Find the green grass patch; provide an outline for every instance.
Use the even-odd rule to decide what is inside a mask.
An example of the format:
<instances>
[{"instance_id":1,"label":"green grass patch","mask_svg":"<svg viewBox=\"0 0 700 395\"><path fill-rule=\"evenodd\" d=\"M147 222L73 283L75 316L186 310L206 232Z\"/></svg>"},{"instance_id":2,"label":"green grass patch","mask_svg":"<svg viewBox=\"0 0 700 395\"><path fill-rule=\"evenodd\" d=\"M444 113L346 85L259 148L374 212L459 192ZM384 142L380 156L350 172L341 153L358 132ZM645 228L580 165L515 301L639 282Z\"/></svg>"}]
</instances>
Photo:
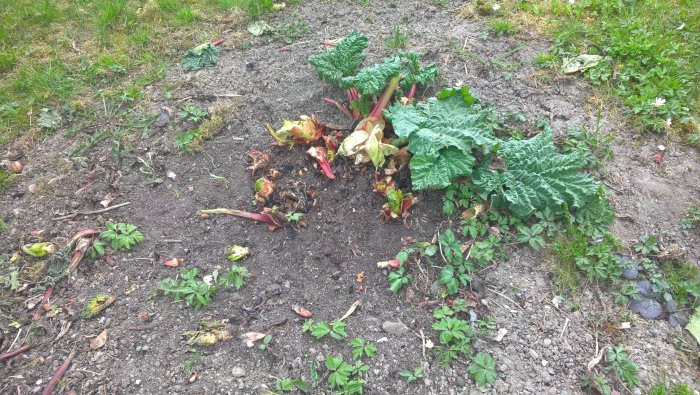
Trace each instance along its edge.
<instances>
[{"instance_id":1,"label":"green grass patch","mask_svg":"<svg viewBox=\"0 0 700 395\"><path fill-rule=\"evenodd\" d=\"M103 113L105 107L118 108L121 112L133 108L145 98L142 87L163 80L168 63L179 62L185 50L221 36L225 30L231 28L230 20L239 21L237 28L243 29L247 17L257 17L273 8L273 0L210 0L200 1L178 0L97 0L93 1L43 0L16 0L11 7L0 7L0 73L4 74L0 82L0 147L22 136L29 136L59 129L42 129L36 122L44 107L67 117L66 108L81 109L73 115L89 123L95 116L82 119L81 115ZM287 0L287 5L300 2Z\"/></svg>"},{"instance_id":2,"label":"green grass patch","mask_svg":"<svg viewBox=\"0 0 700 395\"><path fill-rule=\"evenodd\" d=\"M513 19L521 19L523 14L538 21L534 23L556 39L549 53L558 59L557 66L561 65L561 59L582 54L602 55L602 60L596 65L583 73L593 84L603 86L620 96L628 112L638 125L646 129L659 132L671 130L682 131L687 134L691 144L700 141L700 127L698 123L700 86L700 9L695 1L675 0L579 0L571 2L565 0L541 1L516 0L504 6L504 10L520 10L512 15ZM535 61L541 67L556 67L551 58L542 56Z\"/></svg>"}]
</instances>

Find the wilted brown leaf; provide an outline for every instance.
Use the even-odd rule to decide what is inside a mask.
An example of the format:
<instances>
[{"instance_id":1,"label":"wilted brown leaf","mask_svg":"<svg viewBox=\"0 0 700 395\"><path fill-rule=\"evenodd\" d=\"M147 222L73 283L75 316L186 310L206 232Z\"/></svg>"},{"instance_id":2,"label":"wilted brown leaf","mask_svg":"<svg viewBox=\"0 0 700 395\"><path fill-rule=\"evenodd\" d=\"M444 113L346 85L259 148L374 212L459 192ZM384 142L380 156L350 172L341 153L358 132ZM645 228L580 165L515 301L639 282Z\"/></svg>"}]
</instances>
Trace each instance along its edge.
<instances>
[{"instance_id":1,"label":"wilted brown leaf","mask_svg":"<svg viewBox=\"0 0 700 395\"><path fill-rule=\"evenodd\" d=\"M295 313L300 316L304 318L310 318L312 317L312 313L308 310L305 308L298 305L294 305L292 308Z\"/></svg>"},{"instance_id":2,"label":"wilted brown leaf","mask_svg":"<svg viewBox=\"0 0 700 395\"><path fill-rule=\"evenodd\" d=\"M108 332L105 328L99 335L92 339L90 343L90 347L92 350L96 350L102 348L105 344L108 338Z\"/></svg>"},{"instance_id":3,"label":"wilted brown leaf","mask_svg":"<svg viewBox=\"0 0 700 395\"><path fill-rule=\"evenodd\" d=\"M247 347L252 347L254 346L256 341L263 339L266 335L261 333L255 332L248 332L246 333L239 336L239 337L244 343Z\"/></svg>"}]
</instances>

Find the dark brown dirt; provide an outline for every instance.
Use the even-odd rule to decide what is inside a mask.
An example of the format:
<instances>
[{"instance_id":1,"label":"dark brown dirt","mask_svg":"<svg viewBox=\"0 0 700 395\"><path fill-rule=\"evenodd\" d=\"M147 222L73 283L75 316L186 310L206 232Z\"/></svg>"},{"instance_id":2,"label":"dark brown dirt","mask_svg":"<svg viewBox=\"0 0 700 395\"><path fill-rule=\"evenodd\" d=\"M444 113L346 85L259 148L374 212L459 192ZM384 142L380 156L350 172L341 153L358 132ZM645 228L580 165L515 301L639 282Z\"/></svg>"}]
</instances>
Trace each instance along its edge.
<instances>
[{"instance_id":1,"label":"dark brown dirt","mask_svg":"<svg viewBox=\"0 0 700 395\"><path fill-rule=\"evenodd\" d=\"M102 219L134 223L148 238L132 252L115 254L116 264L82 262L77 275L50 300L65 310L55 318L41 318L37 340L46 343L0 367L0 394L36 392L43 387L72 348L79 352L66 377L66 387L82 394L175 394L254 393L263 383L273 389L276 378L308 376L310 362L332 354L351 358L347 341L317 340L301 332L302 320L291 311L292 304L302 304L314 313L314 318L330 321L339 317L358 299L364 303L347 321L348 335L374 341L380 351L370 364L365 392L369 394L423 393L428 394L477 393L463 362L446 369L439 368L429 350L424 359L419 330L436 343L430 308L417 308L417 301L434 297L417 282L412 301L403 290L397 297L389 292L386 276L375 262L393 258L405 236L427 241L450 225L440 213L440 193L421 194L408 229L400 222L383 222L378 216L383 200L371 190L371 172L361 176L356 169L335 167L340 180L326 181L300 147L288 151L270 148L270 139L262 125L313 113L328 123L347 124L342 115L322 102L322 97L342 97L339 90L319 81L306 59L318 50L316 43L347 34L354 27L370 36L369 65L388 52L383 45L395 22L411 30L410 48L426 54L424 59L439 63L444 86L462 82L501 110L524 112L530 119L549 118L558 134L575 125L595 126L597 111L585 81L578 77L540 76L532 66L532 58L547 50L547 42L525 31L512 38L478 39L485 29L479 21L462 20L425 2L395 1L364 7L352 2L310 1L271 17L270 23L303 19L311 29L287 52L269 38L251 38L249 49L226 49L216 67L187 75L176 66L170 69L166 83L176 86L174 97L239 94L243 103L220 135L204 144L204 153L179 156L173 144L174 132L187 129L179 120L135 143L136 152L124 155L118 168L107 143L90 150L86 157L68 159L66 152L73 143L56 134L27 155L26 171L0 198L0 213L11 229L0 237L0 254L12 254L32 230L46 230L43 237L61 244L79 229L100 227L96 215L54 222L49 218L76 210L92 210L108 191L118 195L113 204L130 201L129 206L104 214ZM606 319L633 323L617 340L627 345L632 359L640 366L643 391L661 379L691 384L699 372L675 346L677 339L693 340L662 321L643 321L617 306L593 286L558 308L553 306L554 286L546 274L545 257L527 248L514 247L508 260L479 272L485 286L478 288L500 327L509 331L501 343L482 337L474 348L494 355L501 378L487 391L496 394L580 394L581 377L597 348L614 342L601 326ZM614 158L605 167L618 220L613 230L630 244L644 233L664 234L664 243L678 242L696 265L700 256L698 232L677 229L688 203L700 195L698 153L647 135L635 139L617 116L603 107L602 130L615 133ZM308 214L308 228L267 231L265 227L240 218L216 216L204 221L195 214L198 209L221 207L249 209L254 187L247 166L246 154L253 148L273 152L274 163L287 170L281 182L296 180L317 188L317 201ZM223 249L230 244L248 245L254 254L241 263L254 275L240 291L219 291L211 307L198 312L162 296L148 297L156 283L179 272L162 264L163 260L178 257L207 275L218 266L227 267ZM194 367L199 379L191 385L181 365L192 356L181 335L205 319L228 319L234 339L206 349ZM79 313L86 300L98 293L113 293L118 301L96 320L70 319L69 312ZM31 314L19 305L33 294L25 290L0 305L15 305L11 315L0 315L0 328L19 320L27 328ZM236 337L250 330L274 335L268 351L245 347ZM153 114L164 104L176 108L183 104L165 98L163 85L150 88ZM485 60L494 60L515 49L504 68L462 56L454 48L465 48ZM408 387L398 371L421 366L427 378ZM88 337L105 329L110 333L105 348L90 351ZM402 321L410 330L397 336L382 331L383 321ZM660 142L668 147L664 166L656 165L653 157ZM73 322L66 336L54 342L62 322ZM358 292L356 274L365 271L365 292ZM6 349L18 332L7 330L1 350ZM154 175L145 174L139 158L153 163ZM32 369L22 367L40 356L45 361ZM75 191L90 181L95 185L78 196ZM152 320L145 324L138 315L147 311ZM193 100L193 105L212 106L215 102ZM436 92L434 86L423 93L427 97ZM176 173L176 179L166 178L167 170ZM219 98L225 104L239 99ZM225 183L210 174L227 177Z\"/></svg>"}]
</instances>

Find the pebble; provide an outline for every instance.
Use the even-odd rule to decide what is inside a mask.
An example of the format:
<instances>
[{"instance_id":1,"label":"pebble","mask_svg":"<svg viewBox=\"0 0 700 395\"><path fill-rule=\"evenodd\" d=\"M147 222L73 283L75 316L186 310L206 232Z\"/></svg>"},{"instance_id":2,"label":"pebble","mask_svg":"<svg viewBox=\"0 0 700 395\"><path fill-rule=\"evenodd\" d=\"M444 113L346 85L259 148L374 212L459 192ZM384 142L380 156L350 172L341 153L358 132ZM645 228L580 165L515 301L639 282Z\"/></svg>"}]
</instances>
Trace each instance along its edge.
<instances>
[{"instance_id":1,"label":"pebble","mask_svg":"<svg viewBox=\"0 0 700 395\"><path fill-rule=\"evenodd\" d=\"M544 367L548 366L549 362L547 360L543 359L541 362L541 365Z\"/></svg>"},{"instance_id":2,"label":"pebble","mask_svg":"<svg viewBox=\"0 0 700 395\"><path fill-rule=\"evenodd\" d=\"M529 353L532 358L534 359L538 359L539 355L538 354L535 350L531 349L529 349Z\"/></svg>"},{"instance_id":3,"label":"pebble","mask_svg":"<svg viewBox=\"0 0 700 395\"><path fill-rule=\"evenodd\" d=\"M662 308L659 302L649 299L642 298L632 301L629 305L629 309L634 312L638 314L643 318L648 320L652 320L657 319L661 316L662 312Z\"/></svg>"},{"instance_id":4,"label":"pebble","mask_svg":"<svg viewBox=\"0 0 700 395\"><path fill-rule=\"evenodd\" d=\"M231 373L232 377L237 378L238 378L246 376L246 372L244 368L240 367L234 367Z\"/></svg>"},{"instance_id":5,"label":"pebble","mask_svg":"<svg viewBox=\"0 0 700 395\"><path fill-rule=\"evenodd\" d=\"M548 338L545 338L543 341L543 345L546 347L548 347L552 344L552 340Z\"/></svg>"},{"instance_id":6,"label":"pebble","mask_svg":"<svg viewBox=\"0 0 700 395\"><path fill-rule=\"evenodd\" d=\"M385 332L396 335L400 335L405 333L408 331L408 327L402 323L400 322L386 321L382 324L382 328Z\"/></svg>"},{"instance_id":7,"label":"pebble","mask_svg":"<svg viewBox=\"0 0 700 395\"><path fill-rule=\"evenodd\" d=\"M638 269L634 267L629 267L631 268L624 268L622 273L622 277L628 280L634 280L638 278L639 273Z\"/></svg>"},{"instance_id":8,"label":"pebble","mask_svg":"<svg viewBox=\"0 0 700 395\"><path fill-rule=\"evenodd\" d=\"M688 323L688 319L685 315L677 313L676 313L669 315L668 321L671 326L675 328L680 327L685 327Z\"/></svg>"},{"instance_id":9,"label":"pebble","mask_svg":"<svg viewBox=\"0 0 700 395\"><path fill-rule=\"evenodd\" d=\"M677 304L673 299L666 301L666 310L670 313L675 313L677 309Z\"/></svg>"},{"instance_id":10,"label":"pebble","mask_svg":"<svg viewBox=\"0 0 700 395\"><path fill-rule=\"evenodd\" d=\"M645 298L654 299L655 297L652 287L651 283L647 280L644 280L637 283L637 288L640 295L641 296Z\"/></svg>"}]
</instances>

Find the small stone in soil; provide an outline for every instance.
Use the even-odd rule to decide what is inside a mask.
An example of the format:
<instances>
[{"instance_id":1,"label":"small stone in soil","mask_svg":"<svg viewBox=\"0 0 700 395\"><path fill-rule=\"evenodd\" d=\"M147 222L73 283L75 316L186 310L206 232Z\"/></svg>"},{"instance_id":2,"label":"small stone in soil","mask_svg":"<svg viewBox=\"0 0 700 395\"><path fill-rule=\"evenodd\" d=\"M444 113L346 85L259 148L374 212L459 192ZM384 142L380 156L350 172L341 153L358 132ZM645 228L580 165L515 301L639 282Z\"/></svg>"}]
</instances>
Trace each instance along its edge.
<instances>
[{"instance_id":1,"label":"small stone in soil","mask_svg":"<svg viewBox=\"0 0 700 395\"><path fill-rule=\"evenodd\" d=\"M652 287L651 283L647 280L644 280L637 283L637 288L640 295L641 296L645 298L654 299L655 297Z\"/></svg>"},{"instance_id":2,"label":"small stone in soil","mask_svg":"<svg viewBox=\"0 0 700 395\"><path fill-rule=\"evenodd\" d=\"M408 331L408 327L407 326L400 322L385 321L382 325L382 328L385 332L396 335L400 335Z\"/></svg>"},{"instance_id":3,"label":"small stone in soil","mask_svg":"<svg viewBox=\"0 0 700 395\"><path fill-rule=\"evenodd\" d=\"M675 313L670 315L668 320L670 325L675 328L680 327L685 327L688 323L688 319L686 316L681 313Z\"/></svg>"},{"instance_id":4,"label":"small stone in soil","mask_svg":"<svg viewBox=\"0 0 700 395\"><path fill-rule=\"evenodd\" d=\"M246 374L246 372L244 368L240 367L234 367L232 370L231 374L233 378L244 377Z\"/></svg>"},{"instance_id":5,"label":"small stone in soil","mask_svg":"<svg viewBox=\"0 0 700 395\"><path fill-rule=\"evenodd\" d=\"M639 314L643 318L648 320L652 320L657 319L662 315L662 309L660 303L654 300L642 298L632 301L629 306L629 309L634 312Z\"/></svg>"},{"instance_id":6,"label":"small stone in soil","mask_svg":"<svg viewBox=\"0 0 700 395\"><path fill-rule=\"evenodd\" d=\"M677 306L676 302L672 299L666 302L666 309L669 313L673 313L676 312Z\"/></svg>"},{"instance_id":7,"label":"small stone in soil","mask_svg":"<svg viewBox=\"0 0 700 395\"><path fill-rule=\"evenodd\" d=\"M631 268L625 268L622 273L622 277L628 280L634 280L638 277L639 273L637 268L633 267L629 267Z\"/></svg>"}]
</instances>

